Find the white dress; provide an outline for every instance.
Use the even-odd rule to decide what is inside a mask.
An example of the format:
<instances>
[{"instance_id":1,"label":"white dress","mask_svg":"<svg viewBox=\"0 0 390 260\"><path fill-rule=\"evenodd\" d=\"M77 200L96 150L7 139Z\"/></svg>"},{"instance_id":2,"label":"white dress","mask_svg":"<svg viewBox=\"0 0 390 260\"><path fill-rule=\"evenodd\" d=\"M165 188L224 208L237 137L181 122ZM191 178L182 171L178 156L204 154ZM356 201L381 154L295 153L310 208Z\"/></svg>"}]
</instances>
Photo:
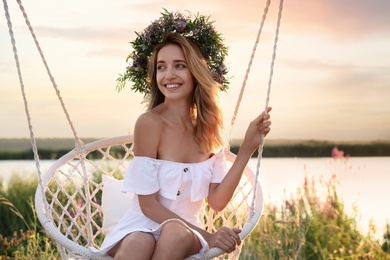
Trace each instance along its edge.
<instances>
[{"instance_id":1,"label":"white dress","mask_svg":"<svg viewBox=\"0 0 390 260\"><path fill-rule=\"evenodd\" d=\"M198 213L202 207L203 201L208 195L210 183L220 183L224 177L227 171L226 161L222 150L208 159L198 163L181 163L155 159L147 157L135 156L131 162L126 172L122 191L127 192L133 192L140 195L146 195L158 192L159 196L159 200L161 204L193 225L203 228L203 220L198 218ZM128 234L137 231L148 232L153 234L156 240L158 239L161 228L167 221L159 224L151 220L143 214L138 201L138 196L134 196L129 209L124 215L111 232L107 234L100 249L91 248L91 250L102 255L106 253ZM207 242L196 230L192 230L198 237L203 246L199 253L191 257L201 258L204 252L209 248ZM184 225L187 225L179 219L169 220L170 221L178 221Z\"/></svg>"}]
</instances>

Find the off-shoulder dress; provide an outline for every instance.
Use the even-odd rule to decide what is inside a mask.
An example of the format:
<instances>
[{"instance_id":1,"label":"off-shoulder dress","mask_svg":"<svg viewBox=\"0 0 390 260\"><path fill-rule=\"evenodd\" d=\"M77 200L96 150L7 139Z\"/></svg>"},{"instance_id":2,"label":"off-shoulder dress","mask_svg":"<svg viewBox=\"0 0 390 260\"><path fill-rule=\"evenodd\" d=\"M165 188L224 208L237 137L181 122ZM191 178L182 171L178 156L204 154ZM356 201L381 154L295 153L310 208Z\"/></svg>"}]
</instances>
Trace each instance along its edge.
<instances>
[{"instance_id":1,"label":"off-shoulder dress","mask_svg":"<svg viewBox=\"0 0 390 260\"><path fill-rule=\"evenodd\" d=\"M158 192L160 203L173 212L195 226L203 228L203 220L198 217L204 200L208 195L210 183L220 183L224 177L227 171L226 161L224 156L224 152L220 151L205 161L194 163L181 163L139 156L135 156L127 168L122 191L125 192L132 192L136 195L146 195ZM127 211L111 232L107 234L100 249L91 248L94 252L104 255L112 248L123 238L127 235L136 231L152 233L157 240L162 226L169 221L177 221L187 226L184 222L178 219L174 219L168 220L160 224L150 219L143 214L139 204L138 196L134 196L130 206ZM209 248L208 244L201 234L195 230L191 229L198 237L202 245L201 251L192 257L197 258L201 258L204 252Z\"/></svg>"}]
</instances>

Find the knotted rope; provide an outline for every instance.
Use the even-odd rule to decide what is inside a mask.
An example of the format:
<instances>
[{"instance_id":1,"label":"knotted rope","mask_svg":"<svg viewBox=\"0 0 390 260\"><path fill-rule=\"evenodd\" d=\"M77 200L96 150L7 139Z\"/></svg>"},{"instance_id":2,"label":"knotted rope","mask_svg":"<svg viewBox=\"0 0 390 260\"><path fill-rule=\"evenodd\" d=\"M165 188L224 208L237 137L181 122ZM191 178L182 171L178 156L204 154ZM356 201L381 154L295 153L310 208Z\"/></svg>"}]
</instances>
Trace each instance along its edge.
<instances>
[{"instance_id":1,"label":"knotted rope","mask_svg":"<svg viewBox=\"0 0 390 260\"><path fill-rule=\"evenodd\" d=\"M42 190L43 195L44 193L44 188L38 150L31 120L31 116L30 113L21 70L13 29L8 7L7 0L3 0L4 8L12 46L20 84L24 104L25 112L27 118L30 137L33 152L37 170L38 174L38 180ZM86 168L83 159L85 157L84 148L84 144L78 136L62 97L59 89L52 74L44 55L34 31L32 27L26 12L20 0L16 0L25 20L25 22L31 34L42 61L58 98L69 125L70 126L74 136L76 149L79 149L81 154L82 154L81 159L82 169L84 173L84 182L87 183L88 176L86 173Z\"/></svg>"},{"instance_id":2,"label":"knotted rope","mask_svg":"<svg viewBox=\"0 0 390 260\"><path fill-rule=\"evenodd\" d=\"M230 127L230 131L229 140L231 140L231 133L237 116L242 99L253 61L255 55L262 31L264 25L271 1L267 0L262 17L260 25L255 42L245 75L242 85L235 108L231 121ZM270 66L270 70L265 104L264 113L267 113L270 98L271 88L275 62L276 58L276 53L279 34L282 15L283 7L283 0L280 0L279 6L277 23L273 47L273 52ZM250 215L252 215L254 210L258 180L263 151L264 141L264 136L261 137L261 142L258 148L258 154L256 170L256 176L250 212Z\"/></svg>"}]
</instances>

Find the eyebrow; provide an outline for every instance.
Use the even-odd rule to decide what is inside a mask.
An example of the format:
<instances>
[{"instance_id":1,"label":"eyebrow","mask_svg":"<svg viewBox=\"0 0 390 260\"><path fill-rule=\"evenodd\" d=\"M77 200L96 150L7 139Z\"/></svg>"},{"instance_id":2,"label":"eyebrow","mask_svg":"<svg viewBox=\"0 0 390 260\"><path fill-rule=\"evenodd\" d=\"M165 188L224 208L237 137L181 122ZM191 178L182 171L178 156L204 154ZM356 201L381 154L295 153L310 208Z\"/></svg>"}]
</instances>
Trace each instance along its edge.
<instances>
[{"instance_id":1,"label":"eyebrow","mask_svg":"<svg viewBox=\"0 0 390 260\"><path fill-rule=\"evenodd\" d=\"M184 60L173 60L174 63L178 63L181 62L186 63L186 61ZM157 63L166 63L166 61L162 60L158 60Z\"/></svg>"}]
</instances>

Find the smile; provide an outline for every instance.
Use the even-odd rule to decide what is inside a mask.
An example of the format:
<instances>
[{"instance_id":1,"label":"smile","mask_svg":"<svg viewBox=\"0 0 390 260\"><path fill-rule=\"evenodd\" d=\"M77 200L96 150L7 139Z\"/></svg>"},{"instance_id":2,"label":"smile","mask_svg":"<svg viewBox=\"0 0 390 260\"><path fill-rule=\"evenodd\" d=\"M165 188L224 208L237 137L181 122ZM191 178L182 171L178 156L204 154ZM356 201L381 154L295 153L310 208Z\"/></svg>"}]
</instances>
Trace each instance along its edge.
<instances>
[{"instance_id":1,"label":"smile","mask_svg":"<svg viewBox=\"0 0 390 260\"><path fill-rule=\"evenodd\" d=\"M182 85L180 84L168 84L164 86L168 89L176 89L180 87Z\"/></svg>"}]
</instances>

